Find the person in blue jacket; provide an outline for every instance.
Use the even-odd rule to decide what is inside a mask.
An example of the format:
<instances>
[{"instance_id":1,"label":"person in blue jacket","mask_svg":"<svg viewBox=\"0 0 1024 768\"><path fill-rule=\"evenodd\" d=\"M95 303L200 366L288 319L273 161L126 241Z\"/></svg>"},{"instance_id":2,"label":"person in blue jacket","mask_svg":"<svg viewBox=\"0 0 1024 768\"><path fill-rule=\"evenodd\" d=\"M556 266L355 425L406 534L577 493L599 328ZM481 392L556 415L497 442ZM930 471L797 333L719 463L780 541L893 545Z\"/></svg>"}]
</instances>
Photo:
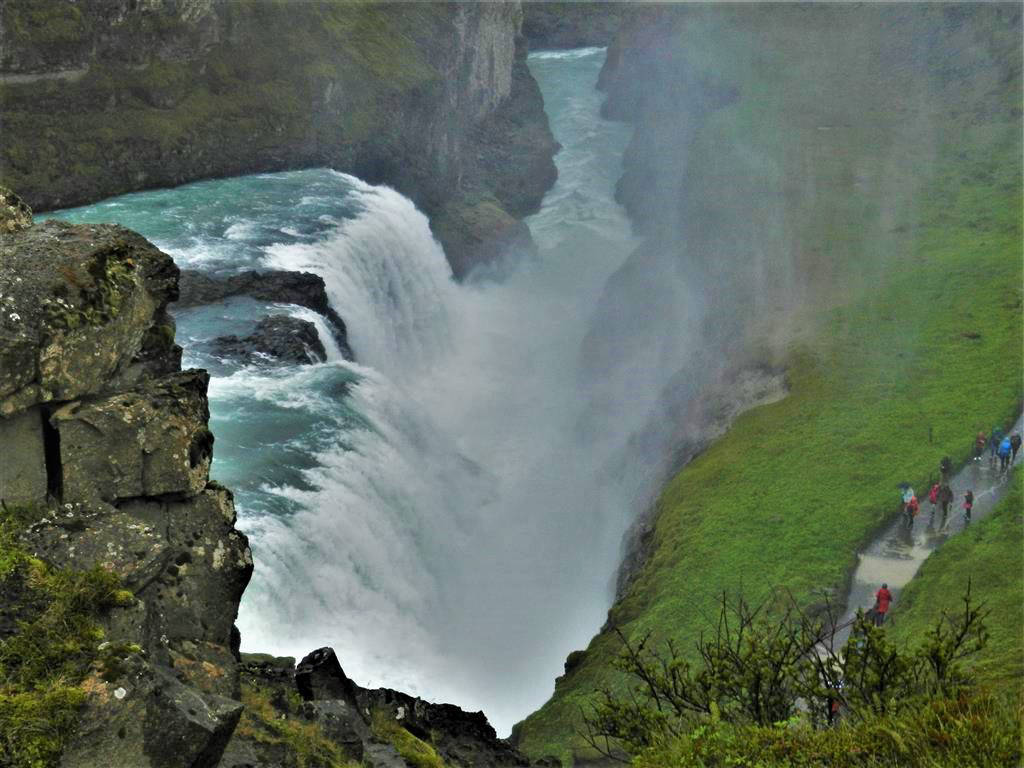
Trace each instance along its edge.
<instances>
[{"instance_id":1,"label":"person in blue jacket","mask_svg":"<svg viewBox=\"0 0 1024 768\"><path fill-rule=\"evenodd\" d=\"M1010 437L1005 437L1000 441L997 452L1000 462L1000 470L1005 472L1009 465L1012 447Z\"/></svg>"}]
</instances>

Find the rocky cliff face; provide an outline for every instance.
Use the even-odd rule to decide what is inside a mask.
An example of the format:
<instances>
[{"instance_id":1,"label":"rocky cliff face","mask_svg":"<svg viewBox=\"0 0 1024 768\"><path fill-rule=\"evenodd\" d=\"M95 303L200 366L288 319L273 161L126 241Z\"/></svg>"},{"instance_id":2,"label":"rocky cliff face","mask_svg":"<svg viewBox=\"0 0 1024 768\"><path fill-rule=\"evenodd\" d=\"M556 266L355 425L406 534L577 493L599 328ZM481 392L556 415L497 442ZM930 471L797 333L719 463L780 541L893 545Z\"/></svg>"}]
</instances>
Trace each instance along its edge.
<instances>
[{"instance_id":1,"label":"rocky cliff face","mask_svg":"<svg viewBox=\"0 0 1024 768\"><path fill-rule=\"evenodd\" d=\"M19 619L0 633L0 716L7 734L0 742L0 762L17 765L49 764L64 745L61 765L209 765L228 739L241 713L234 618L253 566L246 539L236 528L231 493L208 480L213 438L207 427L206 372L180 370L180 353L166 305L177 296L177 269L171 259L137 235L117 226L75 226L54 222L32 226L25 217L0 236L0 370L0 441L5 459L0 492L4 507L0 522L0 592ZM83 611L81 594L65 609L77 617L47 629L49 617L85 579L107 585L93 596L94 611ZM19 685L19 676L35 658L16 649L32 644L36 655L55 654L62 675L47 682L51 669ZM13 705L39 704L49 745L42 747Z\"/></svg>"},{"instance_id":2,"label":"rocky cliff face","mask_svg":"<svg viewBox=\"0 0 1024 768\"><path fill-rule=\"evenodd\" d=\"M75 4L46 0L30 0L0 8L0 100L3 104L5 137L0 163L1 178L37 209L63 207L142 188L174 185L201 178L320 165L350 172L373 183L387 183L412 198L430 217L458 274L512 245L530 247L529 234L518 218L535 208L556 174L551 158L555 149L537 88L525 65L525 42L519 34L522 15L519 3L235 3L224 0L86 0Z\"/></svg>"},{"instance_id":3,"label":"rocky cliff face","mask_svg":"<svg viewBox=\"0 0 1024 768\"><path fill-rule=\"evenodd\" d=\"M585 0L571 0L567 2L538 1L526 0L523 4L524 12L523 33L527 38L532 49L567 49L594 46L608 46L614 39L622 18L633 14L641 4L633 2L593 2Z\"/></svg>"}]
</instances>

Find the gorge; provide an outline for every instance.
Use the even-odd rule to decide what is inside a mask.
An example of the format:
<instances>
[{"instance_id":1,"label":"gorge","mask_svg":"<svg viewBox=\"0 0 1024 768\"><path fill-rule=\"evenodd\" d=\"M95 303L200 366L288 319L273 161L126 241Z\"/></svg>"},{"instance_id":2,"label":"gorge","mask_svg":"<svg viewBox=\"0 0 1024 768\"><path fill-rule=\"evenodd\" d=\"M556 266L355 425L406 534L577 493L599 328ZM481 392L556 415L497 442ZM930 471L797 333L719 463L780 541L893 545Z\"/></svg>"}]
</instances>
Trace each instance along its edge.
<instances>
[{"instance_id":1,"label":"gorge","mask_svg":"<svg viewBox=\"0 0 1024 768\"><path fill-rule=\"evenodd\" d=\"M810 612L845 592L860 548L891 520L889 489L903 478L922 484L937 455L966 459L965 435L1017 420L1020 398L1020 81L1020 8L1001 3L985 7L709 6L483 3L53 2L5 4L0 61L4 137L0 178L36 209L36 225L6 191L0 266L3 372L4 507L0 544L0 651L47 617L34 606L62 604L29 576L100 567L120 579L83 621L78 676L0 692L0 725L37 722L14 707L44 701L40 742L0 741L0 759L29 742L62 765L245 766L569 765L599 758L579 734L596 689L622 690L617 634L692 644L716 591L737 589L757 599L784 591ZM1020 622L998 612L998 648ZM1017 582L990 588L1016 596Z\"/></svg>"}]
</instances>

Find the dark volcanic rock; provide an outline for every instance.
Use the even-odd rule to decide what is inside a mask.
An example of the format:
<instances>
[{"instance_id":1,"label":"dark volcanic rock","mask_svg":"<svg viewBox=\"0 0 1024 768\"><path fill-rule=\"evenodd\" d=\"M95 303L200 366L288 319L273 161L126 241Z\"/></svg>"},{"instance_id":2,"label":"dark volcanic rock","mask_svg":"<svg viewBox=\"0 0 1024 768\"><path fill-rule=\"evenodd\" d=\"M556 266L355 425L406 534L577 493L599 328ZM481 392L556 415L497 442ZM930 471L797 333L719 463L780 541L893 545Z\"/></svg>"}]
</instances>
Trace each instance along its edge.
<instances>
[{"instance_id":1,"label":"dark volcanic rock","mask_svg":"<svg viewBox=\"0 0 1024 768\"><path fill-rule=\"evenodd\" d=\"M312 652L302 659L295 670L295 685L300 694L305 701L338 699L356 703L357 687L345 674L333 649L329 647L323 647Z\"/></svg>"},{"instance_id":2,"label":"dark volcanic rock","mask_svg":"<svg viewBox=\"0 0 1024 768\"><path fill-rule=\"evenodd\" d=\"M346 676L333 649L325 646L304 657L291 675L294 660L244 654L242 658L243 687L251 698L265 700L272 706L257 718L248 710L243 716L243 725L229 743L219 768L240 768L258 765L294 765L293 759L274 747L272 738L261 737L261 733L274 731L272 723L287 720L313 734L343 748L346 755L371 768L404 768L412 764L401 757L402 745L414 737L434 749L449 768L501 768L531 764L507 742L498 738L482 712L468 713L452 705L430 703L391 689L368 690L361 688ZM295 704L296 692L302 699L301 705Z\"/></svg>"},{"instance_id":3,"label":"dark volcanic rock","mask_svg":"<svg viewBox=\"0 0 1024 768\"><path fill-rule=\"evenodd\" d=\"M177 308L214 303L233 296L246 296L265 301L295 304L316 311L328 320L335 339L346 359L355 359L347 342L347 331L344 321L330 305L323 280L320 276L311 273L287 271L250 271L224 276L213 276L197 270L182 270Z\"/></svg>"},{"instance_id":4,"label":"dark volcanic rock","mask_svg":"<svg viewBox=\"0 0 1024 768\"><path fill-rule=\"evenodd\" d=\"M313 323L285 315L273 315L260 320L253 334L245 337L231 335L214 338L211 347L215 354L240 358L256 363L267 363L304 364L320 362L326 360L326 352Z\"/></svg>"}]
</instances>

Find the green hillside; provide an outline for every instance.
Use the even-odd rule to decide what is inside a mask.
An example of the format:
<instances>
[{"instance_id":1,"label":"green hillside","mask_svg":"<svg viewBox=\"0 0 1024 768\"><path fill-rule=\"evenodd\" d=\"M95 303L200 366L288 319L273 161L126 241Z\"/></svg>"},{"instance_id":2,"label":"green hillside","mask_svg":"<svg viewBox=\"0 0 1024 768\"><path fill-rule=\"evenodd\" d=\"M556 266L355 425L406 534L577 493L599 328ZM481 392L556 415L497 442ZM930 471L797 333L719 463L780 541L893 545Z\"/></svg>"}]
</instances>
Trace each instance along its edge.
<instances>
[{"instance_id":1,"label":"green hillside","mask_svg":"<svg viewBox=\"0 0 1024 768\"><path fill-rule=\"evenodd\" d=\"M896 486L904 478L923 485L944 453L963 461L975 431L1012 421L1020 405L1022 373L1020 43L1014 28L943 32L978 44L963 61L898 68L832 45L850 29L841 18L812 42L797 40L784 18L754 28L735 10L736 34L700 39L693 24L683 26L673 44L713 72L715 60L740 83L738 101L711 114L693 139L687 182L719 231L735 224L737 243L752 242L758 229L751 221L772 203L758 196L784 189L788 216L779 237L800 245L803 269L824 268L808 281L820 300L794 325L810 329L781 346L791 389L788 398L742 415L729 433L672 479L659 498L652 554L629 591L610 611L608 622L633 639L648 631L690 649L722 590L741 591L754 602L784 588L806 606L820 601L823 588L841 596L859 547L896 512ZM548 703L516 728L520 747L530 755L571 756L585 751L575 731L595 687L623 685L610 665L620 646L612 631L604 631L578 657ZM910 44L916 25L945 24L939 10L883 28L877 48ZM1009 57L1009 82L988 56L995 50ZM818 148L820 162L806 165L808 143ZM1019 556L1003 565L1020 580Z\"/></svg>"}]
</instances>

